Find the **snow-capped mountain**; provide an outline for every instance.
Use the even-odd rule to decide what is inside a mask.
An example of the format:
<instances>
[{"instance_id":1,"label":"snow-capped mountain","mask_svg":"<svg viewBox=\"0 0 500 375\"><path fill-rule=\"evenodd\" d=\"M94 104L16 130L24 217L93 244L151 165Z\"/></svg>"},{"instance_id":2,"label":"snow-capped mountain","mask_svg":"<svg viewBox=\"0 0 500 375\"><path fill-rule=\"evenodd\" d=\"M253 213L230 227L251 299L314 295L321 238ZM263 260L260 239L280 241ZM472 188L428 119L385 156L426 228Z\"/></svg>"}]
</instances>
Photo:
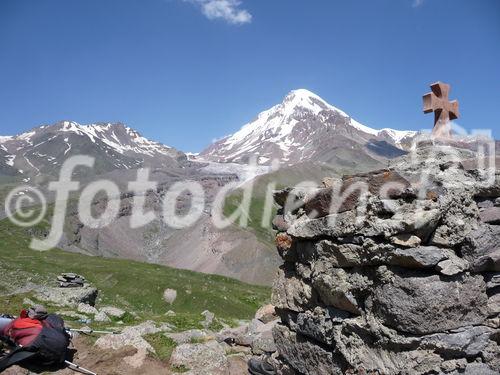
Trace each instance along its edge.
<instances>
[{"instance_id":1,"label":"snow-capped mountain","mask_svg":"<svg viewBox=\"0 0 500 375\"><path fill-rule=\"evenodd\" d=\"M96 158L94 173L98 174L118 169L132 169L147 166L173 166L187 161L186 155L172 148L147 139L134 130L120 123L100 123L88 125L81 125L75 122L65 121L50 125L41 126L16 136L0 136L0 174L9 175L30 175L51 174L57 172L66 159L74 155L88 155Z\"/></svg>"},{"instance_id":2,"label":"snow-capped mountain","mask_svg":"<svg viewBox=\"0 0 500 375\"><path fill-rule=\"evenodd\" d=\"M418 133L411 131L402 131L390 129L375 130L356 121L343 111L331 105L315 94L305 89L299 89L289 93L281 103L259 114L255 120L243 126L241 130L214 143L201 153L201 157L222 162L246 162L252 156L258 157L260 163L265 164L276 158L282 163L289 164L310 160L327 162L339 158L348 159L361 152L367 157L375 160L401 155L403 146Z\"/></svg>"}]
</instances>

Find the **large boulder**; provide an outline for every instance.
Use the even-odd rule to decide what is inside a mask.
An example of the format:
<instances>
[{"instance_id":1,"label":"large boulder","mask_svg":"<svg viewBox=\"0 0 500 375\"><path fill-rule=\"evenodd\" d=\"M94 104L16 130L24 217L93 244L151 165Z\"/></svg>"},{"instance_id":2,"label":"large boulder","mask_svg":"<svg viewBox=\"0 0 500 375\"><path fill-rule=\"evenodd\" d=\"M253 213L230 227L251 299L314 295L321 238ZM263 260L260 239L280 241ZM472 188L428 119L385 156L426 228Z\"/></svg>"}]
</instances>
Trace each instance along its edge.
<instances>
[{"instance_id":1,"label":"large boulder","mask_svg":"<svg viewBox=\"0 0 500 375\"><path fill-rule=\"evenodd\" d=\"M96 340L95 345L96 346L101 349L112 349L117 350L129 346L135 347L137 349L145 349L153 353L156 351L152 347L147 341L143 339L143 336L156 333L161 331L153 322L148 321L137 326L126 327L120 334L109 334L102 336Z\"/></svg>"},{"instance_id":2,"label":"large boulder","mask_svg":"<svg viewBox=\"0 0 500 375\"><path fill-rule=\"evenodd\" d=\"M478 324L484 321L487 316L486 307L487 303L486 286L481 276L462 275L451 278L443 278L437 275L423 275L408 271L404 272L400 271L394 273L393 282L380 285L374 289L374 311L384 324L403 332L415 334L425 334L450 330L459 328L463 326Z\"/></svg>"},{"instance_id":3,"label":"large boulder","mask_svg":"<svg viewBox=\"0 0 500 375\"><path fill-rule=\"evenodd\" d=\"M267 323L260 322L262 321L255 319L249 324L244 336L248 341L252 350L253 354L257 355L274 353L276 350L276 348L272 334L272 331L279 320L276 319Z\"/></svg>"},{"instance_id":4,"label":"large boulder","mask_svg":"<svg viewBox=\"0 0 500 375\"><path fill-rule=\"evenodd\" d=\"M96 314L95 314L94 318L96 322L102 322L106 323L107 322L111 322L111 320L107 314L102 311L100 311Z\"/></svg>"},{"instance_id":5,"label":"large boulder","mask_svg":"<svg viewBox=\"0 0 500 375\"><path fill-rule=\"evenodd\" d=\"M472 264L473 264L480 258L494 252L498 249L500 242L500 226L483 224L478 226L478 228L471 232L469 234L464 244L460 249L462 256Z\"/></svg>"},{"instance_id":6,"label":"large boulder","mask_svg":"<svg viewBox=\"0 0 500 375\"><path fill-rule=\"evenodd\" d=\"M496 225L500 224L500 207L491 207L483 209L481 212L480 210L479 216L481 220L483 223L492 224L496 224Z\"/></svg>"},{"instance_id":7,"label":"large boulder","mask_svg":"<svg viewBox=\"0 0 500 375\"><path fill-rule=\"evenodd\" d=\"M336 214L355 209L366 192L376 195L384 193L387 198L392 198L399 197L407 193L410 187L410 183L404 178L396 172L391 170L382 170L361 175L351 176L345 176L342 182L333 183L331 187L323 188L313 192L308 195L305 200L305 210L309 216L316 217L323 217L332 214ZM387 186L391 184L391 188L385 191L384 186Z\"/></svg>"},{"instance_id":8,"label":"large boulder","mask_svg":"<svg viewBox=\"0 0 500 375\"><path fill-rule=\"evenodd\" d=\"M306 340L300 335L292 331L287 327L283 325L277 325L274 330L274 335L278 349L279 347L279 354L295 369L302 374L309 375L316 375L320 374L329 375L343 375L342 362L334 355L333 350L328 350L311 340Z\"/></svg>"},{"instance_id":9,"label":"large boulder","mask_svg":"<svg viewBox=\"0 0 500 375\"><path fill-rule=\"evenodd\" d=\"M90 315L94 315L98 313L98 310L93 306L89 305L85 303L79 303L77 307L77 311L84 314Z\"/></svg>"},{"instance_id":10,"label":"large boulder","mask_svg":"<svg viewBox=\"0 0 500 375\"><path fill-rule=\"evenodd\" d=\"M393 216L389 218L385 217L371 216L360 216L354 211L348 211L319 218L311 219L305 218L292 224L287 232L294 237L302 239L314 239L324 237L345 237L358 235L362 235L368 237L382 237L389 238L399 234L411 232L420 237L425 238L429 236L436 228L442 215L441 210L429 208L435 204L430 203L426 206L417 208L413 211L409 210L415 207L410 206L404 207Z\"/></svg>"},{"instance_id":11,"label":"large boulder","mask_svg":"<svg viewBox=\"0 0 500 375\"><path fill-rule=\"evenodd\" d=\"M146 335L160 332L161 329L157 328L153 322L148 321L140 325L126 328L119 334L111 334L105 335L97 339L94 346L104 350L119 350L128 347L132 347L136 349L136 353L123 359L130 366L134 368L140 368L144 363L147 357L148 353L155 353L155 349L142 337Z\"/></svg>"},{"instance_id":12,"label":"large boulder","mask_svg":"<svg viewBox=\"0 0 500 375\"><path fill-rule=\"evenodd\" d=\"M423 246L407 249L397 249L390 254L390 264L408 268L433 268L440 262L449 258L451 250L446 250L433 246Z\"/></svg>"},{"instance_id":13,"label":"large boulder","mask_svg":"<svg viewBox=\"0 0 500 375\"><path fill-rule=\"evenodd\" d=\"M196 375L202 374L213 375L225 375L229 369L229 363L223 346L216 341L212 340L205 343L189 344L183 344L176 347L173 352L170 361L171 366L175 370L183 370L185 374Z\"/></svg>"},{"instance_id":14,"label":"large boulder","mask_svg":"<svg viewBox=\"0 0 500 375\"><path fill-rule=\"evenodd\" d=\"M272 304L278 309L286 309L296 311L301 311L309 304L313 302L315 295L311 286L303 281L296 275L295 271L283 265L279 270L274 283L272 298Z\"/></svg>"},{"instance_id":15,"label":"large boulder","mask_svg":"<svg viewBox=\"0 0 500 375\"><path fill-rule=\"evenodd\" d=\"M35 291L35 297L42 301L50 302L59 306L77 306L80 304L86 304L91 306L95 306L96 301L98 294L98 289L88 286L78 288L63 288L41 287Z\"/></svg>"},{"instance_id":16,"label":"large boulder","mask_svg":"<svg viewBox=\"0 0 500 375\"><path fill-rule=\"evenodd\" d=\"M100 311L106 314L107 316L119 319L121 319L126 315L126 311L123 310L119 308L110 306L107 306L100 308Z\"/></svg>"},{"instance_id":17,"label":"large boulder","mask_svg":"<svg viewBox=\"0 0 500 375\"><path fill-rule=\"evenodd\" d=\"M331 268L328 263L320 262L316 263L314 272L312 278L312 283L320 298L326 305L355 314L361 314L360 302L362 293L371 286L372 282L367 276L359 272L347 270L340 268Z\"/></svg>"},{"instance_id":18,"label":"large boulder","mask_svg":"<svg viewBox=\"0 0 500 375\"><path fill-rule=\"evenodd\" d=\"M210 336L207 332L201 330L195 329L174 333L167 333L166 336L173 340L178 344L183 344L190 343L194 342L207 341Z\"/></svg>"},{"instance_id":19,"label":"large boulder","mask_svg":"<svg viewBox=\"0 0 500 375\"><path fill-rule=\"evenodd\" d=\"M276 317L274 320L264 323L257 319L253 319L250 323L234 328L226 328L217 334L217 341L226 343L235 347L248 347L252 353L256 355L269 354L276 352L276 347L272 333L274 326L278 323L278 319Z\"/></svg>"},{"instance_id":20,"label":"large boulder","mask_svg":"<svg viewBox=\"0 0 500 375\"><path fill-rule=\"evenodd\" d=\"M255 319L256 319L264 323L268 323L277 319L276 311L274 306L270 304L262 306L255 314Z\"/></svg>"}]
</instances>

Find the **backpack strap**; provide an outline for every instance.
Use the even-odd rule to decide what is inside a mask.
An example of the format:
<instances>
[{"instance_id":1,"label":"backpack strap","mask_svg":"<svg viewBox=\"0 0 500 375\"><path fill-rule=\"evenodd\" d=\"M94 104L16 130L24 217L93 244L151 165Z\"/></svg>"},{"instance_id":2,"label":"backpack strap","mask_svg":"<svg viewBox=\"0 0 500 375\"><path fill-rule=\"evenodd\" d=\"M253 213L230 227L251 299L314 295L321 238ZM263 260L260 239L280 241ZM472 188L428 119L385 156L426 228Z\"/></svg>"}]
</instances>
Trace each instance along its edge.
<instances>
[{"instance_id":1,"label":"backpack strap","mask_svg":"<svg viewBox=\"0 0 500 375\"><path fill-rule=\"evenodd\" d=\"M16 344L8 337L4 336L0 334L0 342L2 342L7 345L7 346L16 348Z\"/></svg>"},{"instance_id":2,"label":"backpack strap","mask_svg":"<svg viewBox=\"0 0 500 375\"><path fill-rule=\"evenodd\" d=\"M4 357L0 359L0 372L1 372L10 367L23 361L35 356L38 353L27 350L27 349L21 347L14 350Z\"/></svg>"}]
</instances>

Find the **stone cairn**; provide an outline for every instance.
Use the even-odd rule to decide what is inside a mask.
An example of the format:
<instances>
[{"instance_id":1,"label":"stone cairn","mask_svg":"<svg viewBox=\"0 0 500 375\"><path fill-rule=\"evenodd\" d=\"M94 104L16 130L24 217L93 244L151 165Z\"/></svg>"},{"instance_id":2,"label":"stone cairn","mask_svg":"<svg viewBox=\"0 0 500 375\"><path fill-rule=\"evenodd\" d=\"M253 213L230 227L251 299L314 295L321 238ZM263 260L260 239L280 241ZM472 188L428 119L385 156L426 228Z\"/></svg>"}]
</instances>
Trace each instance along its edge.
<instances>
[{"instance_id":1,"label":"stone cairn","mask_svg":"<svg viewBox=\"0 0 500 375\"><path fill-rule=\"evenodd\" d=\"M82 276L74 273L63 273L57 277L57 280L60 288L75 288L84 287L86 279Z\"/></svg>"},{"instance_id":2,"label":"stone cairn","mask_svg":"<svg viewBox=\"0 0 500 375\"><path fill-rule=\"evenodd\" d=\"M278 250L284 261L273 288L273 303L281 320L272 332L277 346L279 374L500 374L500 177L497 172L494 183L485 184L485 176L474 170L466 170L459 162L443 162L444 157L439 157L426 182L418 182L419 168L404 163L392 169L328 180L325 187L314 189L286 189L275 193L275 201L282 207L272 223L277 231L276 241ZM353 189L358 183L367 187L363 192ZM345 199L338 199L332 191L343 193Z\"/></svg>"}]
</instances>

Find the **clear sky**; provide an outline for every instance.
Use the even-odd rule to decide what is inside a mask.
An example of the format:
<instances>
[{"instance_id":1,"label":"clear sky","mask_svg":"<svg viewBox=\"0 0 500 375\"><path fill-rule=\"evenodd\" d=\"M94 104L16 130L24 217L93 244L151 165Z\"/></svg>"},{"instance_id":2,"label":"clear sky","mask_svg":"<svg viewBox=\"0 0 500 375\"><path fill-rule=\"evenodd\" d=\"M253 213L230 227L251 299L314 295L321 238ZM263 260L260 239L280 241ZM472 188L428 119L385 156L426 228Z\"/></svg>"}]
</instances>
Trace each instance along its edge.
<instances>
[{"instance_id":1,"label":"clear sky","mask_svg":"<svg viewBox=\"0 0 500 375\"><path fill-rule=\"evenodd\" d=\"M432 116L421 112L421 95L428 91L428 84L438 80L452 84L451 99L460 99L462 117L457 122L467 129L490 128L500 139L500 0L187 0L0 0L0 135L12 135L39 125L68 119L83 123L103 121L122 121L149 137L185 151L200 151L214 139L236 131L261 111L279 102L292 89L307 88L368 126L376 128L419 129L432 127Z\"/></svg>"}]
</instances>

